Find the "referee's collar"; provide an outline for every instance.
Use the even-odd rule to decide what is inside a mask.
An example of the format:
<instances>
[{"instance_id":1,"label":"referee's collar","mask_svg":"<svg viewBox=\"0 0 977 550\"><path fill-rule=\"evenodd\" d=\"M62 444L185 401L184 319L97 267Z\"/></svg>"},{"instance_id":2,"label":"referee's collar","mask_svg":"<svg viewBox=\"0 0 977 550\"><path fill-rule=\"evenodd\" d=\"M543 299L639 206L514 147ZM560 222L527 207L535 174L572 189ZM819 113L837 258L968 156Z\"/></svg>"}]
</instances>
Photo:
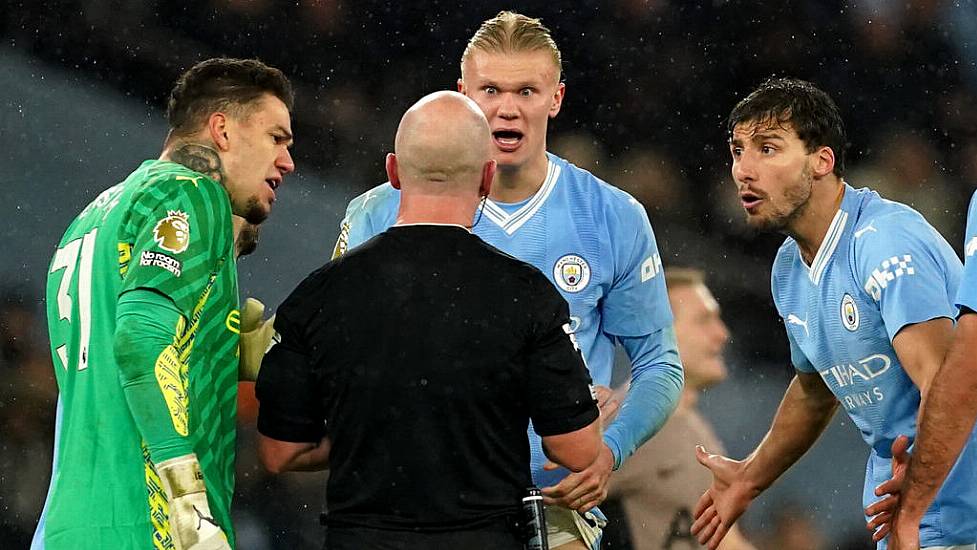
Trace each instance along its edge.
<instances>
[{"instance_id":1,"label":"referee's collar","mask_svg":"<svg viewBox=\"0 0 977 550\"><path fill-rule=\"evenodd\" d=\"M423 226L446 227L453 227L461 229L469 233L472 233L471 229L467 227L457 224L435 223L431 222L416 222L414 223L396 223L391 227L406 227Z\"/></svg>"}]
</instances>

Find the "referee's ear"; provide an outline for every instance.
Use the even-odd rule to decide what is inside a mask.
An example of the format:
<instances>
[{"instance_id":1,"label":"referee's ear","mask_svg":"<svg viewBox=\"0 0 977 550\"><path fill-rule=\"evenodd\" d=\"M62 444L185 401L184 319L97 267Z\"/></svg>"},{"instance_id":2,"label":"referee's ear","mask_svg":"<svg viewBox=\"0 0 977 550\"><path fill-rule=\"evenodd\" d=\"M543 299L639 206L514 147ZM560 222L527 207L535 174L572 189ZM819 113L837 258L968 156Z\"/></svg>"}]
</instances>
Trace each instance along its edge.
<instances>
[{"instance_id":1,"label":"referee's ear","mask_svg":"<svg viewBox=\"0 0 977 550\"><path fill-rule=\"evenodd\" d=\"M482 180L480 186L479 193L481 197L488 197L490 193L497 167L497 161L493 159L486 162L483 167L482 176Z\"/></svg>"},{"instance_id":2,"label":"referee's ear","mask_svg":"<svg viewBox=\"0 0 977 550\"><path fill-rule=\"evenodd\" d=\"M388 153L386 157L385 166L386 171L389 181L394 188L399 190L401 187L399 179L396 155L393 153Z\"/></svg>"}]
</instances>

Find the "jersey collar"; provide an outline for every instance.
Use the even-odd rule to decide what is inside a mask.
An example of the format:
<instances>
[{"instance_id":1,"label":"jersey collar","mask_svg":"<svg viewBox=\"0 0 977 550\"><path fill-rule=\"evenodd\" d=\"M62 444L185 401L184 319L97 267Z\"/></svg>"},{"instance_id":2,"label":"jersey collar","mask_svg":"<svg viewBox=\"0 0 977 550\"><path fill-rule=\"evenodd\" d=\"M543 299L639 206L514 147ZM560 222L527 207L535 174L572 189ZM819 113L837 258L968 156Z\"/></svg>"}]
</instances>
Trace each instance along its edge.
<instances>
[{"instance_id":1,"label":"jersey collar","mask_svg":"<svg viewBox=\"0 0 977 550\"><path fill-rule=\"evenodd\" d=\"M845 183L844 196L841 204L833 219L823 240L809 268L809 277L812 283L817 286L822 278L823 274L833 255L844 233L849 217L848 209L851 205L852 189Z\"/></svg>"},{"instance_id":2,"label":"jersey collar","mask_svg":"<svg viewBox=\"0 0 977 550\"><path fill-rule=\"evenodd\" d=\"M548 158L547 174L541 187L523 206L510 214L495 202L490 199L486 200L482 211L485 217L497 225L507 234L511 235L530 219L542 206L554 188L561 172L561 167Z\"/></svg>"}]
</instances>

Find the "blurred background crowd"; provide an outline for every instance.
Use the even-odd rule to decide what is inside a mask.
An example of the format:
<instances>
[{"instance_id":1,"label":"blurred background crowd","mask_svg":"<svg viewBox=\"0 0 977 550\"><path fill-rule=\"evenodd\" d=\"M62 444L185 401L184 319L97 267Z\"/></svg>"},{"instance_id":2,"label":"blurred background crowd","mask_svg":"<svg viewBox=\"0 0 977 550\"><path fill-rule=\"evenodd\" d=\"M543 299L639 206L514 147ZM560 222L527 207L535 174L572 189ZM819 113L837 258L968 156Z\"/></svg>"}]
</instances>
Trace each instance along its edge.
<instances>
[{"instance_id":1,"label":"blurred background crowd","mask_svg":"<svg viewBox=\"0 0 977 550\"><path fill-rule=\"evenodd\" d=\"M56 391L43 317L43 290L49 258L69 220L101 190L121 180L143 159L157 156L165 133L164 100L176 76L198 60L218 55L257 57L284 70L297 87L294 116L296 175L287 181L255 255L241 261L242 291L275 307L299 280L329 257L346 201L385 179L382 162L404 109L428 91L454 88L464 44L481 22L510 5L466 1L186 0L54 0L38 2L8 0L0 5L0 224L0 548L26 548L42 506L50 470ZM735 102L769 75L795 76L813 81L834 96L847 123L850 142L847 181L916 207L961 251L967 203L977 179L977 4L964 0L769 1L583 0L571 3L523 1L515 8L548 24L563 54L567 94L562 113L551 123L550 150L635 195L648 209L666 264L703 268L729 323L731 380L704 395L703 408L733 456L743 456L763 435L791 373L786 342L769 295L769 266L782 237L748 233L730 178L724 119ZM872 547L860 516L859 498L866 451L847 418L838 417L816 449L743 517L744 532L762 548L857 549ZM255 403L243 386L236 519L241 549L319 547L323 476L300 474L272 478L258 468L253 451Z\"/></svg>"}]
</instances>

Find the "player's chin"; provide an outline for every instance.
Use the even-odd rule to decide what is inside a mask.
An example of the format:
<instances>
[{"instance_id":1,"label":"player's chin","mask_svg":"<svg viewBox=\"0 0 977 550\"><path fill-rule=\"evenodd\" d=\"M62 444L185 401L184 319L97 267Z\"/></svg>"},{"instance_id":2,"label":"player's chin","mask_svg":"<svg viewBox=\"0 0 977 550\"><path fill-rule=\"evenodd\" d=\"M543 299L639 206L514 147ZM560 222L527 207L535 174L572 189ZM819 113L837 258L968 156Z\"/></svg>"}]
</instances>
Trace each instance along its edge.
<instances>
[{"instance_id":1,"label":"player's chin","mask_svg":"<svg viewBox=\"0 0 977 550\"><path fill-rule=\"evenodd\" d=\"M774 217L748 213L746 216L746 222L747 226L756 231L761 232L780 232L785 226L784 220Z\"/></svg>"},{"instance_id":2,"label":"player's chin","mask_svg":"<svg viewBox=\"0 0 977 550\"><path fill-rule=\"evenodd\" d=\"M257 197L250 197L242 215L247 222L254 225L258 225L265 221L270 214L272 206L270 201L265 201L261 200Z\"/></svg>"},{"instance_id":3,"label":"player's chin","mask_svg":"<svg viewBox=\"0 0 977 550\"><path fill-rule=\"evenodd\" d=\"M504 172L514 171L520 169L525 163L524 155L521 155L518 151L510 152L501 151L497 149L495 152L494 158L497 163L497 170Z\"/></svg>"}]
</instances>

